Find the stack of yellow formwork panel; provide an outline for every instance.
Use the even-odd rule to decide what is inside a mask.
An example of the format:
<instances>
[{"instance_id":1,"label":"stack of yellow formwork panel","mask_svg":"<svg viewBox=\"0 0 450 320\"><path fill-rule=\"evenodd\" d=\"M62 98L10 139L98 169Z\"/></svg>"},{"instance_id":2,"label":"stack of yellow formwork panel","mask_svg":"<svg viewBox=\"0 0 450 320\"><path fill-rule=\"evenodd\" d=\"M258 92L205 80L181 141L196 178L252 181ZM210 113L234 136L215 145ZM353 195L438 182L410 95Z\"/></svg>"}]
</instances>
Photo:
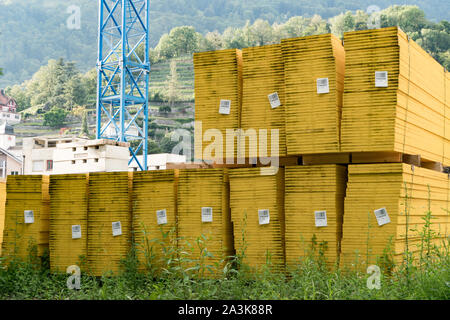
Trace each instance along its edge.
<instances>
[{"instance_id":1,"label":"stack of yellow formwork panel","mask_svg":"<svg viewBox=\"0 0 450 320\"><path fill-rule=\"evenodd\" d=\"M219 163L227 158L235 159L237 152L237 138L234 139L234 150L225 148L226 138L226 129L231 129L235 130L240 128L240 114L242 91L242 51L234 49L199 53L194 53L195 89L195 121L201 121L201 125L196 122L195 143L195 159L215 161ZM219 130L223 138L222 141L213 138L204 132L211 129ZM218 147L213 151L210 146L213 140L216 142ZM209 134L214 133L210 131Z\"/></svg>"},{"instance_id":2,"label":"stack of yellow formwork panel","mask_svg":"<svg viewBox=\"0 0 450 320\"><path fill-rule=\"evenodd\" d=\"M69 266L75 265L79 266L82 270L86 269L88 229L88 174L74 174L72 175L52 175L50 178L50 237L49 241L50 253L50 267L52 272L65 272Z\"/></svg>"},{"instance_id":3,"label":"stack of yellow formwork panel","mask_svg":"<svg viewBox=\"0 0 450 320\"><path fill-rule=\"evenodd\" d=\"M5 212L6 192L6 182L0 182L0 255L1 257L2 250L3 234L5 218Z\"/></svg>"},{"instance_id":4,"label":"stack of yellow formwork panel","mask_svg":"<svg viewBox=\"0 0 450 320\"><path fill-rule=\"evenodd\" d=\"M243 49L243 93L241 119L241 126L249 135L254 129L257 139L250 143L252 140L244 135L245 140L245 154L240 154L240 157L250 158L274 156L286 156L286 148L284 110L284 66L281 45L270 45ZM260 146L262 141L266 141L265 148ZM272 140L278 144L272 146ZM272 130L278 130L278 134L274 131L272 136Z\"/></svg>"},{"instance_id":5,"label":"stack of yellow formwork panel","mask_svg":"<svg viewBox=\"0 0 450 320\"><path fill-rule=\"evenodd\" d=\"M210 277L215 277L220 275L227 259L234 254L233 238L229 204L229 185L227 169L196 169L192 170L180 170L178 189L178 244L180 252L188 252L188 256L182 256L186 263L182 263L185 268L200 266L200 274ZM213 256L207 256L208 252ZM186 260L193 260L192 263Z\"/></svg>"},{"instance_id":6,"label":"stack of yellow formwork panel","mask_svg":"<svg viewBox=\"0 0 450 320\"><path fill-rule=\"evenodd\" d=\"M319 166L298 166L286 167L285 178L285 213L286 229L285 233L286 261L287 266L294 267L298 264L302 257L323 255L330 267L339 261L339 247L342 234L342 224L344 209L344 200L346 184L346 167L337 165L321 165Z\"/></svg>"},{"instance_id":7,"label":"stack of yellow formwork panel","mask_svg":"<svg viewBox=\"0 0 450 320\"><path fill-rule=\"evenodd\" d=\"M330 34L304 37L282 40L283 57L285 68L285 114L287 154L292 155L340 152L340 129L345 68L345 52L341 40Z\"/></svg>"},{"instance_id":8,"label":"stack of yellow formwork panel","mask_svg":"<svg viewBox=\"0 0 450 320\"><path fill-rule=\"evenodd\" d=\"M136 248L137 256L140 263L140 270L146 270L151 269L157 272L168 265L166 260L175 258L177 245L176 214L176 181L179 170L168 170L166 171L161 171L139 172L134 174L133 185L133 231Z\"/></svg>"},{"instance_id":9,"label":"stack of yellow formwork panel","mask_svg":"<svg viewBox=\"0 0 450 320\"><path fill-rule=\"evenodd\" d=\"M342 126L342 151L348 152L371 151L398 152L421 155L423 159L450 164L450 153L443 154L449 150L448 141L449 111L446 91L447 77L444 68L397 27L346 33L344 37L346 53L346 71Z\"/></svg>"},{"instance_id":10,"label":"stack of yellow formwork panel","mask_svg":"<svg viewBox=\"0 0 450 320\"><path fill-rule=\"evenodd\" d=\"M43 256L48 251L49 237L49 195L48 193L49 177L40 175L26 176L9 176L7 180L6 189L5 222L2 254L11 258L15 257L24 259L31 255ZM33 251L36 247L37 252Z\"/></svg>"},{"instance_id":11,"label":"stack of yellow formwork panel","mask_svg":"<svg viewBox=\"0 0 450 320\"><path fill-rule=\"evenodd\" d=\"M430 211L432 216L430 230L436 233L436 238L430 242L441 246L443 241L447 241L449 220L450 181L448 175L430 170L399 163L397 164L382 164L350 165L349 169L343 228L343 236L341 248L341 266L358 268L377 263L389 261L399 263L402 259L408 245L408 251L417 257L420 253L421 238L420 233L424 231L426 213ZM384 257L389 259L377 260Z\"/></svg>"},{"instance_id":12,"label":"stack of yellow formwork panel","mask_svg":"<svg viewBox=\"0 0 450 320\"><path fill-rule=\"evenodd\" d=\"M114 273L118 272L121 266L120 261L126 257L131 246L131 216L129 210L129 174L126 172L116 172L112 173L90 173L89 180L88 219L88 271L94 275L99 276L110 271Z\"/></svg>"},{"instance_id":13,"label":"stack of yellow formwork panel","mask_svg":"<svg viewBox=\"0 0 450 320\"><path fill-rule=\"evenodd\" d=\"M260 271L262 267L268 266L275 272L281 272L285 270L284 226L284 169L280 168L277 173L265 172L260 168L230 170L230 204L234 231L235 249L237 254L243 257L243 262L256 271Z\"/></svg>"}]
</instances>

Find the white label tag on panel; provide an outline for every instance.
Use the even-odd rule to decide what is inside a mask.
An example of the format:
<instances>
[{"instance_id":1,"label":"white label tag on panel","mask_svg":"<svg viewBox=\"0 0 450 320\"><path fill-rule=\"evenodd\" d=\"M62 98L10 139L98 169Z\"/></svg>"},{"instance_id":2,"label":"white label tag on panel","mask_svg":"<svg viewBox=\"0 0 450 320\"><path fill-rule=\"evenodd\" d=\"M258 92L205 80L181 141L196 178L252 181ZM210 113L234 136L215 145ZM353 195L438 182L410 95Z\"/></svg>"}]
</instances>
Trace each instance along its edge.
<instances>
[{"instance_id":1,"label":"white label tag on panel","mask_svg":"<svg viewBox=\"0 0 450 320\"><path fill-rule=\"evenodd\" d=\"M388 71L376 71L375 74L375 87L388 87Z\"/></svg>"},{"instance_id":2,"label":"white label tag on panel","mask_svg":"<svg viewBox=\"0 0 450 320\"><path fill-rule=\"evenodd\" d=\"M258 210L259 222L260 225L266 225L270 223L270 211L268 209L264 209L262 210Z\"/></svg>"},{"instance_id":3,"label":"white label tag on panel","mask_svg":"<svg viewBox=\"0 0 450 320\"><path fill-rule=\"evenodd\" d=\"M317 81L317 93L320 94L325 94L330 92L329 85L329 79L327 78L318 78Z\"/></svg>"},{"instance_id":4,"label":"white label tag on panel","mask_svg":"<svg viewBox=\"0 0 450 320\"><path fill-rule=\"evenodd\" d=\"M112 229L113 235L114 237L122 235L122 233L121 222L119 221L117 222L113 222L112 225Z\"/></svg>"},{"instance_id":5,"label":"white label tag on panel","mask_svg":"<svg viewBox=\"0 0 450 320\"><path fill-rule=\"evenodd\" d=\"M277 92L276 92L269 95L268 96L270 104L272 109L277 108L282 105L280 100Z\"/></svg>"},{"instance_id":6,"label":"white label tag on panel","mask_svg":"<svg viewBox=\"0 0 450 320\"><path fill-rule=\"evenodd\" d=\"M374 211L377 221L380 227L381 226L387 224L391 222L388 214L386 208L382 208Z\"/></svg>"},{"instance_id":7,"label":"white label tag on panel","mask_svg":"<svg viewBox=\"0 0 450 320\"><path fill-rule=\"evenodd\" d=\"M162 209L164 210L159 210L156 212L157 220L157 224L159 225L163 225L168 223L167 220L167 216L166 209Z\"/></svg>"},{"instance_id":8,"label":"white label tag on panel","mask_svg":"<svg viewBox=\"0 0 450 320\"><path fill-rule=\"evenodd\" d=\"M27 224L33 224L34 222L34 212L31 210L25 210L24 213L24 223Z\"/></svg>"},{"instance_id":9,"label":"white label tag on panel","mask_svg":"<svg viewBox=\"0 0 450 320\"><path fill-rule=\"evenodd\" d=\"M213 222L213 208L209 207L202 207L201 214L202 212L202 222Z\"/></svg>"},{"instance_id":10,"label":"white label tag on panel","mask_svg":"<svg viewBox=\"0 0 450 320\"><path fill-rule=\"evenodd\" d=\"M221 100L220 103L219 113L221 114L228 115L230 114L231 106L231 100Z\"/></svg>"},{"instance_id":11,"label":"white label tag on panel","mask_svg":"<svg viewBox=\"0 0 450 320\"><path fill-rule=\"evenodd\" d=\"M326 211L315 211L315 223L316 227L326 227L327 225L327 218Z\"/></svg>"},{"instance_id":12,"label":"white label tag on panel","mask_svg":"<svg viewBox=\"0 0 450 320\"><path fill-rule=\"evenodd\" d=\"M72 225L72 239L80 239L82 237L81 232L81 225Z\"/></svg>"}]
</instances>

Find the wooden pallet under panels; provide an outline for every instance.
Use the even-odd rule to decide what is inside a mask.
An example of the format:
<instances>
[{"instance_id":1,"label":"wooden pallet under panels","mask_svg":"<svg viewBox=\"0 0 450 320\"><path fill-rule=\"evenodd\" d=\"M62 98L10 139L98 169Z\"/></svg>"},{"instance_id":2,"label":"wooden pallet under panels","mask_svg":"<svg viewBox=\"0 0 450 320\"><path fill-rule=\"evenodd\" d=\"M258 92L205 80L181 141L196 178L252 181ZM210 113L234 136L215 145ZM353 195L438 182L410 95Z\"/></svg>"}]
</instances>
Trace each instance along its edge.
<instances>
[{"instance_id":1,"label":"wooden pallet under panels","mask_svg":"<svg viewBox=\"0 0 450 320\"><path fill-rule=\"evenodd\" d=\"M5 219L5 213L6 193L6 182L0 182L0 257L2 253L3 234Z\"/></svg>"},{"instance_id":2,"label":"wooden pallet under panels","mask_svg":"<svg viewBox=\"0 0 450 320\"><path fill-rule=\"evenodd\" d=\"M88 223L88 253L87 257L88 267L88 272L93 275L100 276L110 271L116 273L120 270L121 264L121 260L126 258L131 246L131 228L132 228L129 199L129 176L128 172L116 172L112 173L91 173L89 177ZM113 237L113 223L120 222L122 234Z\"/></svg>"},{"instance_id":3,"label":"wooden pallet under panels","mask_svg":"<svg viewBox=\"0 0 450 320\"><path fill-rule=\"evenodd\" d=\"M253 157L286 156L286 150L284 104L285 99L284 94L284 68L281 45L268 45L243 49L243 92L241 118L241 127L244 131L243 134L250 133L256 135L257 139L254 141L244 135L241 135L240 145L245 153L240 153L238 157ZM281 104L278 107L278 101L270 101L268 96L276 93ZM274 134L274 140L279 145L272 147L272 134ZM278 135L274 132L270 130L278 130ZM241 144L245 142L245 147Z\"/></svg>"},{"instance_id":4,"label":"wooden pallet under panels","mask_svg":"<svg viewBox=\"0 0 450 320\"><path fill-rule=\"evenodd\" d=\"M3 238L3 247L2 254L4 257L26 259L32 254L41 257L48 252L49 236L49 176L36 175L30 176L26 175L14 176L10 175L7 180L6 189L5 222ZM25 211L31 212L35 222L25 224ZM37 247L37 253L31 250Z\"/></svg>"},{"instance_id":5,"label":"wooden pallet under panels","mask_svg":"<svg viewBox=\"0 0 450 320\"><path fill-rule=\"evenodd\" d=\"M345 69L345 52L341 40L330 34L326 34L282 40L283 57L285 66L285 116L287 155L294 155L335 152L340 152L340 127L342 99ZM329 86L329 93L318 94L317 80L328 78Z\"/></svg>"},{"instance_id":6,"label":"wooden pallet under panels","mask_svg":"<svg viewBox=\"0 0 450 320\"><path fill-rule=\"evenodd\" d=\"M408 39L407 35L396 27L345 33L346 66L345 87L342 120L342 151L347 152L398 152L416 155L420 155L427 160L441 162L446 166L450 165L450 147L449 143L450 133L450 113L448 101L449 93L449 78L443 67L413 41ZM376 87L375 73L387 71L388 87Z\"/></svg>"},{"instance_id":7,"label":"wooden pallet under panels","mask_svg":"<svg viewBox=\"0 0 450 320\"><path fill-rule=\"evenodd\" d=\"M440 245L442 241L448 241L450 186L449 175L405 164L398 164L372 164L350 165L348 169L348 181L346 194L341 251L341 268L367 268L368 265L382 263L376 258L381 258L386 251L392 262L400 263L406 248L406 236L408 236L408 243L409 251L417 257L420 253L421 238L419 234L423 229L425 223L423 219L430 207L432 216L431 223L431 229L439 235L433 242ZM390 223L379 226L374 210L384 209L388 212Z\"/></svg>"},{"instance_id":8,"label":"wooden pallet under panels","mask_svg":"<svg viewBox=\"0 0 450 320\"><path fill-rule=\"evenodd\" d=\"M217 159L234 158L237 154L237 141L235 138L235 143L234 150L226 150L225 144L226 140L226 130L230 129L234 130L240 128L240 119L242 92L242 51L234 49L215 51L199 53L194 53L195 91L195 120L202 122L202 129L196 127L195 134L195 159L212 161ZM223 148L221 155L218 150L211 150L210 146L212 141L203 141L205 138L205 132L211 129L215 129L220 131L224 140L216 142ZM231 101L229 114L223 114L219 113L221 100L227 100Z\"/></svg>"},{"instance_id":9,"label":"wooden pallet under panels","mask_svg":"<svg viewBox=\"0 0 450 320\"><path fill-rule=\"evenodd\" d=\"M230 170L230 200L231 210L234 232L234 242L237 255L243 256L243 263L247 265L255 271L259 271L264 267L268 265L272 271L281 272L285 271L284 227L285 223L284 218L284 169L280 168L276 174L261 174L261 168L251 168L249 169L234 169ZM260 210L268 210L268 215L270 219L268 224L260 224Z\"/></svg>"},{"instance_id":10,"label":"wooden pallet under panels","mask_svg":"<svg viewBox=\"0 0 450 320\"><path fill-rule=\"evenodd\" d=\"M322 252L325 260L330 267L339 261L340 242L342 235L342 223L344 211L344 200L347 174L345 166L335 165L320 165L316 166L290 166L285 168L285 231L286 263L288 267L295 268L302 258L309 256L318 257ZM326 224L316 223L316 212L326 215Z\"/></svg>"},{"instance_id":11,"label":"wooden pallet under panels","mask_svg":"<svg viewBox=\"0 0 450 320\"><path fill-rule=\"evenodd\" d=\"M189 268L201 267L200 274L206 277L216 277L222 275L222 269L230 256L234 254L232 229L229 204L229 185L227 169L195 169L191 170L180 170L178 189L178 245L181 251L189 253L182 257L184 269ZM212 222L203 222L205 217L202 213L207 213L212 218ZM213 256L206 257L207 251Z\"/></svg>"},{"instance_id":12,"label":"wooden pallet under panels","mask_svg":"<svg viewBox=\"0 0 450 320\"><path fill-rule=\"evenodd\" d=\"M56 272L65 273L68 267L74 265L80 266L81 270L86 271L88 236L88 190L89 174L73 174L71 175L54 175L50 176L50 235L49 239L50 255L50 268L52 272Z\"/></svg>"},{"instance_id":13,"label":"wooden pallet under panels","mask_svg":"<svg viewBox=\"0 0 450 320\"><path fill-rule=\"evenodd\" d=\"M176 258L177 240L177 229L176 190L178 170L167 170L161 171L135 172L133 179L133 196L132 201L133 223L133 234L137 257L140 263L139 269L143 271L151 270L157 273L161 272L162 268L167 268L167 260Z\"/></svg>"}]
</instances>

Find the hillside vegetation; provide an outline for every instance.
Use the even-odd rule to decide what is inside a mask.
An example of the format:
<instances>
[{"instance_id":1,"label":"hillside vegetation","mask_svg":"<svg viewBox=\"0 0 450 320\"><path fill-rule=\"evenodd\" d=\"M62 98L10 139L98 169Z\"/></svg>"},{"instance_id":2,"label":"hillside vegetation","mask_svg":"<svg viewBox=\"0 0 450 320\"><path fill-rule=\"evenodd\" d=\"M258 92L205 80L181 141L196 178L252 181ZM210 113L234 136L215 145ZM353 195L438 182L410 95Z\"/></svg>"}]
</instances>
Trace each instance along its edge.
<instances>
[{"instance_id":1,"label":"hillside vegetation","mask_svg":"<svg viewBox=\"0 0 450 320\"><path fill-rule=\"evenodd\" d=\"M0 0L0 67L4 68L5 77L0 78L0 87L16 84L31 78L36 71L49 60L61 58L70 61L75 61L80 69L85 72L96 64L97 46L98 0L73 0L69 1L53 0ZM324 19L328 19L347 11L365 10L371 5L375 4L382 9L395 4L416 4L423 10L430 21L449 20L450 2L435 0L379 0L375 3L371 0L319 0L315 1L301 0L261 0L257 1L243 0L151 0L151 46L156 46L163 35L178 26L191 25L201 34L216 31L222 33L229 27L242 28L248 20L251 24L259 18L271 23L283 23L295 16L311 17L316 14ZM66 10L73 5L79 6L81 10L81 30L68 30L66 22L70 15Z\"/></svg>"},{"instance_id":2,"label":"hillside vegetation","mask_svg":"<svg viewBox=\"0 0 450 320\"><path fill-rule=\"evenodd\" d=\"M363 10L338 15L329 19L324 19L317 15L310 17L293 17L284 23L273 23L260 19L251 24L247 23L241 28L228 27L222 32L209 32L204 35L191 26L176 27L162 36L157 45L151 49L152 69L150 75L150 113L151 121L149 126L150 142L149 150L154 153L159 152L170 152L174 144L170 139L172 132L178 128L193 131L194 109L194 70L191 55L195 52L233 48L243 48L280 42L284 38L327 33L331 32L341 37L347 31L367 29L369 16ZM40 125L45 127L51 132L63 127L68 129L67 133L93 136L94 132L97 72L94 68L85 73L77 63L60 58L56 60L50 60L35 73L31 78L20 84L7 87L6 92L17 100L26 122L16 127L16 132L20 132L19 136L32 135L35 128ZM423 11L416 6L394 6L381 11L381 27L398 25L437 60L448 69L450 65L450 23L446 21L434 23L426 19ZM82 130L81 125L83 119L91 125ZM142 46L137 52L143 54ZM10 78L6 73L3 79Z\"/></svg>"}]
</instances>

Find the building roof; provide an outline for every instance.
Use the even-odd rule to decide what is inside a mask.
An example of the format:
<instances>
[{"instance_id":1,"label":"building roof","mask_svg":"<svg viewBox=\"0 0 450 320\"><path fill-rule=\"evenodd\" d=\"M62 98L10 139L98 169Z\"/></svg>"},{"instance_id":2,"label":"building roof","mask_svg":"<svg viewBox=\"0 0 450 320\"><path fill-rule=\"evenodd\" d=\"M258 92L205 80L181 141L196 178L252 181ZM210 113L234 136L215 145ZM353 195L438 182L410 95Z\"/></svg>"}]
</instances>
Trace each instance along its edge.
<instances>
[{"instance_id":1,"label":"building roof","mask_svg":"<svg viewBox=\"0 0 450 320\"><path fill-rule=\"evenodd\" d=\"M5 123L0 124L0 134L14 135L14 128L10 125L6 123L8 122L3 122Z\"/></svg>"},{"instance_id":2,"label":"building roof","mask_svg":"<svg viewBox=\"0 0 450 320\"><path fill-rule=\"evenodd\" d=\"M2 148L0 148L0 152L11 158L17 162L20 163L22 163L22 159L19 158L13 154L6 150Z\"/></svg>"},{"instance_id":3,"label":"building roof","mask_svg":"<svg viewBox=\"0 0 450 320\"><path fill-rule=\"evenodd\" d=\"M7 106L10 101L16 102L15 101L15 100L11 98L6 96L5 93L3 89L0 89L0 106Z\"/></svg>"}]
</instances>

